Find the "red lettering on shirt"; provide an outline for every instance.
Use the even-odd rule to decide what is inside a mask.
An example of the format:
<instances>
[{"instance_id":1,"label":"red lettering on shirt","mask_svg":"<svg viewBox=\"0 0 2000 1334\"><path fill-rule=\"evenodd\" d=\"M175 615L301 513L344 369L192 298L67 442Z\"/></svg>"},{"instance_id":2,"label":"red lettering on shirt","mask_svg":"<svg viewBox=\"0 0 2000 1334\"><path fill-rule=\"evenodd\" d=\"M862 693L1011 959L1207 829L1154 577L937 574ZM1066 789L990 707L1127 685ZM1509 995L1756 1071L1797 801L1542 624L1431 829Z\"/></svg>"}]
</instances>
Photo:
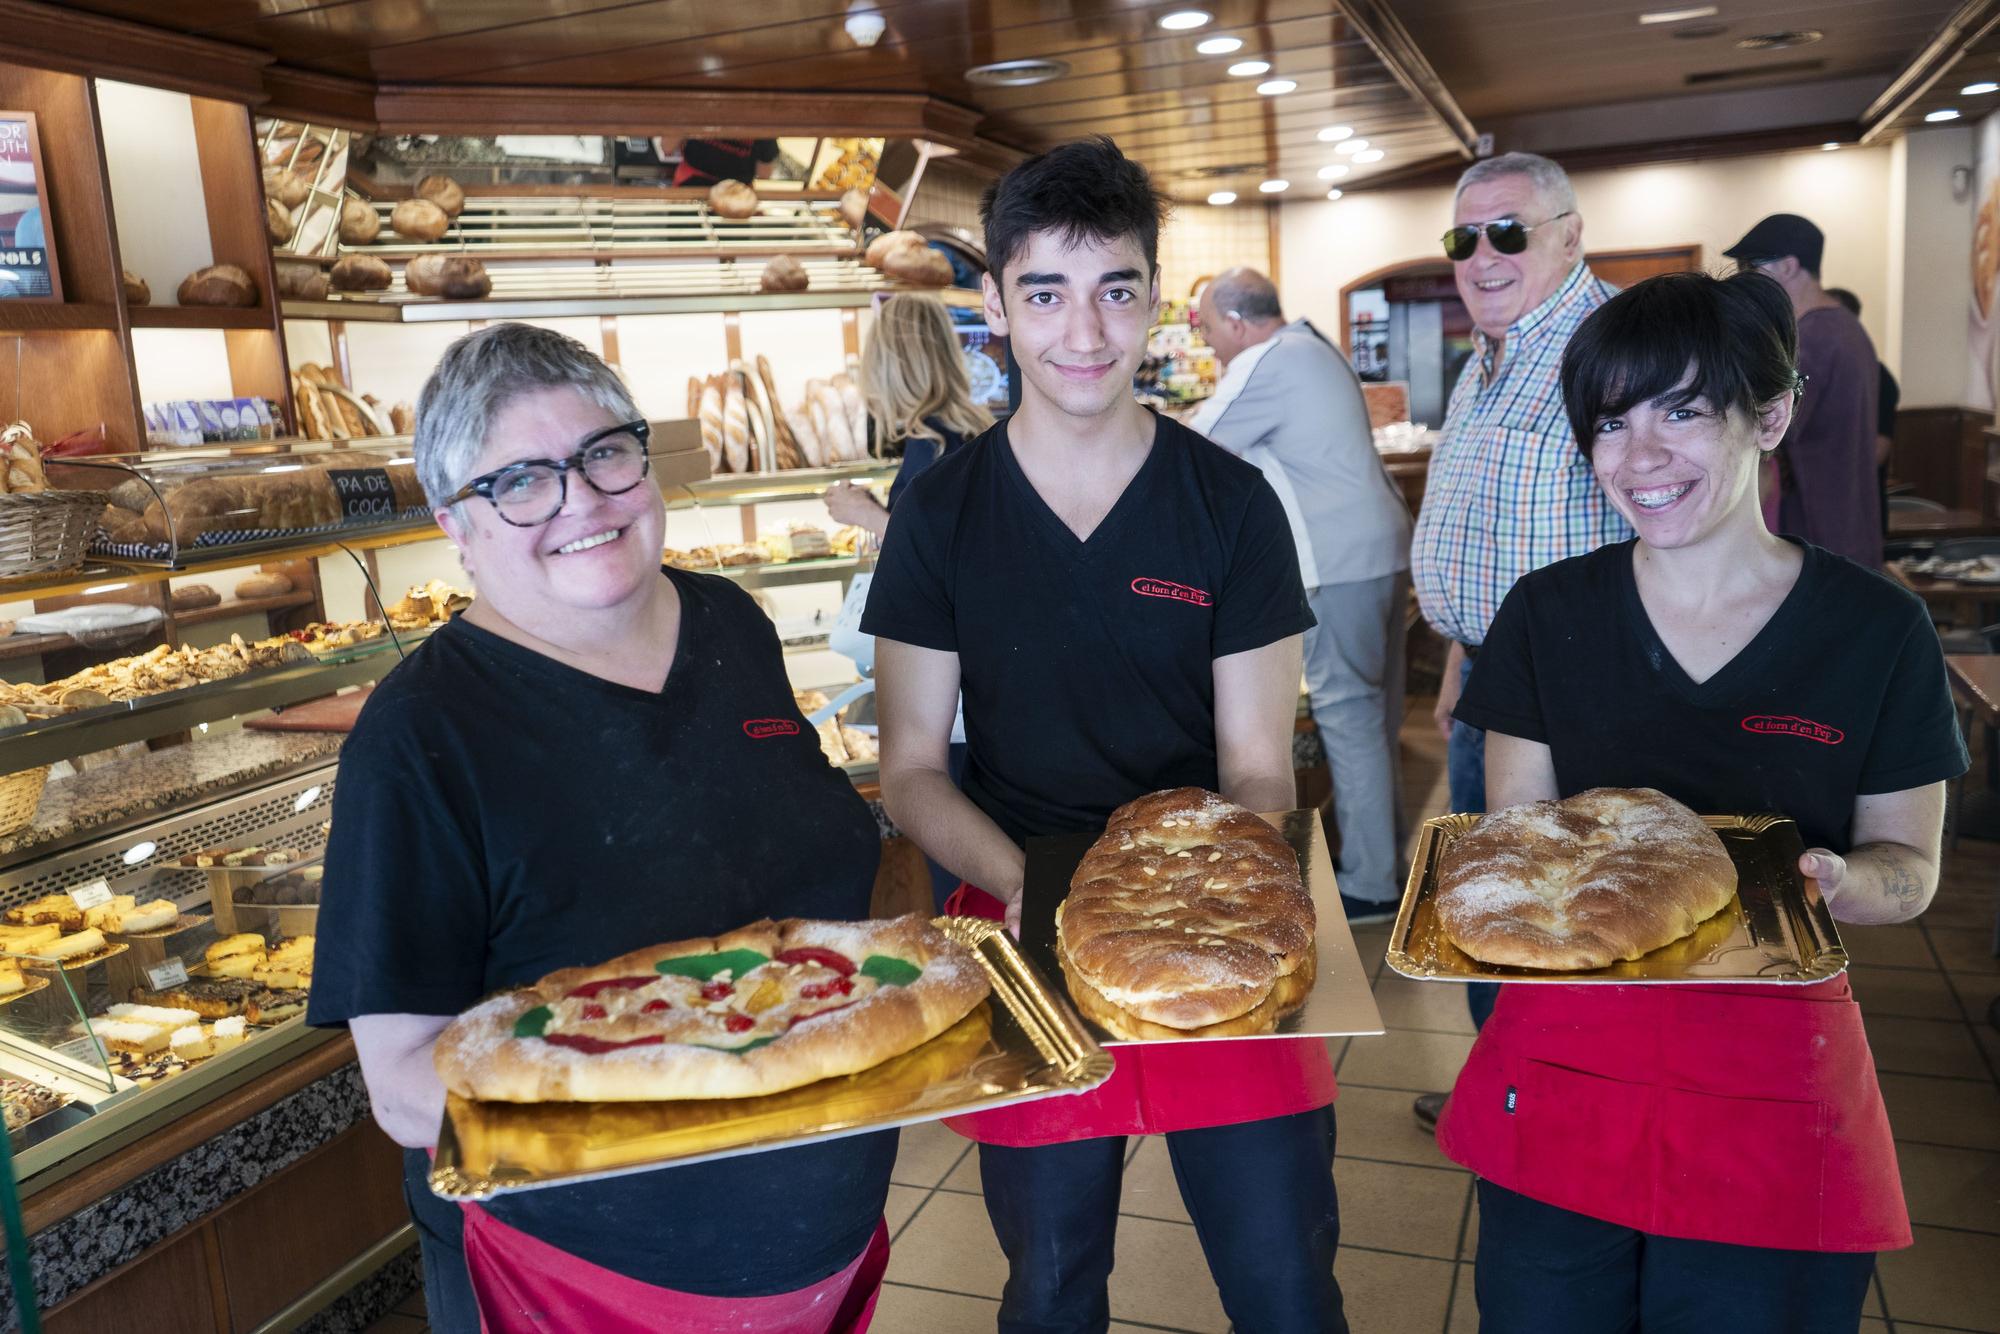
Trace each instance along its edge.
<instances>
[{"instance_id":1,"label":"red lettering on shirt","mask_svg":"<svg viewBox=\"0 0 2000 1334\"><path fill-rule=\"evenodd\" d=\"M1740 725L1744 731L1761 734L1790 735L1829 745L1839 745L1844 739L1845 733L1840 729L1799 717L1786 715L1754 715L1743 718Z\"/></svg>"},{"instance_id":2,"label":"red lettering on shirt","mask_svg":"<svg viewBox=\"0 0 2000 1334\"><path fill-rule=\"evenodd\" d=\"M747 736L753 739L765 739L778 736L797 736L801 730L800 725L794 720L779 718L760 718L745 720L741 726Z\"/></svg>"},{"instance_id":3,"label":"red lettering on shirt","mask_svg":"<svg viewBox=\"0 0 2000 1334\"><path fill-rule=\"evenodd\" d=\"M1134 578L1130 586L1133 591L1142 596L1179 601L1199 606L1210 606L1214 600L1208 592L1175 582L1144 577Z\"/></svg>"}]
</instances>

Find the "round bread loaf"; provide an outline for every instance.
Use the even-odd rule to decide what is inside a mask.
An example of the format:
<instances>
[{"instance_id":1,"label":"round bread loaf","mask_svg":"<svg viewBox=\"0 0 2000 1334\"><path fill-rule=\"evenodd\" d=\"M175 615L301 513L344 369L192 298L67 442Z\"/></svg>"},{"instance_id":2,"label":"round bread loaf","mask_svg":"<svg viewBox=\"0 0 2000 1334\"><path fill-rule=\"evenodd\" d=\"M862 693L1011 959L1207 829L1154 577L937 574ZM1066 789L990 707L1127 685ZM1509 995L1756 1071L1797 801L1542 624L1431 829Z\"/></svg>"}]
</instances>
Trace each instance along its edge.
<instances>
[{"instance_id":1,"label":"round bread loaf","mask_svg":"<svg viewBox=\"0 0 2000 1334\"><path fill-rule=\"evenodd\" d=\"M304 261L279 259L274 264L274 278L280 296L306 300L324 300L328 295L330 284L329 275L317 264Z\"/></svg>"},{"instance_id":2,"label":"round bread loaf","mask_svg":"<svg viewBox=\"0 0 2000 1334\"><path fill-rule=\"evenodd\" d=\"M925 240L918 232L901 230L886 232L878 236L867 245L863 258L864 263L879 270L883 268L884 261L891 252L907 247L927 248Z\"/></svg>"},{"instance_id":3,"label":"round bread loaf","mask_svg":"<svg viewBox=\"0 0 2000 1334\"><path fill-rule=\"evenodd\" d=\"M421 178L415 186L415 197L432 202L451 218L456 218L464 208L465 197L462 187L448 175L434 173Z\"/></svg>"},{"instance_id":4,"label":"round bread loaf","mask_svg":"<svg viewBox=\"0 0 2000 1334\"><path fill-rule=\"evenodd\" d=\"M1737 870L1719 838L1697 814L1657 790L1599 788L1563 800L1526 803L1490 813L1448 847L1441 863L1434 905L1440 925L1454 945L1477 960L1505 966L1568 971L1592 970L1639 957L1686 935L1730 903L1737 889Z\"/></svg>"},{"instance_id":5,"label":"round bread loaf","mask_svg":"<svg viewBox=\"0 0 2000 1334\"><path fill-rule=\"evenodd\" d=\"M179 304L186 306L240 307L256 306L260 294L255 283L245 271L235 265L219 264L199 269L183 280L177 294Z\"/></svg>"},{"instance_id":6,"label":"round bread loaf","mask_svg":"<svg viewBox=\"0 0 2000 1334\"><path fill-rule=\"evenodd\" d=\"M307 175L277 167L266 167L263 172L263 186L267 199L277 202L287 209L295 208L305 202L310 192L311 182Z\"/></svg>"},{"instance_id":7,"label":"round bread loaf","mask_svg":"<svg viewBox=\"0 0 2000 1334\"><path fill-rule=\"evenodd\" d=\"M142 278L134 274L129 270L121 270L121 283L124 296L128 305L141 306L149 304L151 297L149 284Z\"/></svg>"},{"instance_id":8,"label":"round bread loaf","mask_svg":"<svg viewBox=\"0 0 2000 1334\"><path fill-rule=\"evenodd\" d=\"M951 263L942 253L925 245L897 247L883 257L880 268L886 277L914 286L943 287L951 285L955 276Z\"/></svg>"},{"instance_id":9,"label":"round bread loaf","mask_svg":"<svg viewBox=\"0 0 2000 1334\"><path fill-rule=\"evenodd\" d=\"M282 246L291 242L293 227L291 212L276 199L266 199L266 219L267 237L274 246Z\"/></svg>"},{"instance_id":10,"label":"round bread loaf","mask_svg":"<svg viewBox=\"0 0 2000 1334\"><path fill-rule=\"evenodd\" d=\"M768 262L761 275L759 284L760 290L768 292L794 292L806 290L810 284L809 274L798 260L788 255L780 255Z\"/></svg>"},{"instance_id":11,"label":"round bread loaf","mask_svg":"<svg viewBox=\"0 0 2000 1334\"><path fill-rule=\"evenodd\" d=\"M390 226L402 239L419 242L433 242L444 236L450 225L450 216L437 204L427 199L414 198L398 202L391 213Z\"/></svg>"},{"instance_id":12,"label":"round bread loaf","mask_svg":"<svg viewBox=\"0 0 2000 1334\"><path fill-rule=\"evenodd\" d=\"M328 274L332 288L344 291L361 291L386 289L392 285L393 273L388 264L373 256L348 253L337 260Z\"/></svg>"},{"instance_id":13,"label":"round bread loaf","mask_svg":"<svg viewBox=\"0 0 2000 1334\"><path fill-rule=\"evenodd\" d=\"M756 214L760 204L759 196L752 187L740 181L721 181L711 188L708 198L709 209L723 217L733 219L746 219Z\"/></svg>"},{"instance_id":14,"label":"round bread loaf","mask_svg":"<svg viewBox=\"0 0 2000 1334\"><path fill-rule=\"evenodd\" d=\"M280 596L292 592L294 586L291 579L284 574L273 572L264 572L246 576L237 583L234 590L236 597L244 600Z\"/></svg>"},{"instance_id":15,"label":"round bread loaf","mask_svg":"<svg viewBox=\"0 0 2000 1334\"><path fill-rule=\"evenodd\" d=\"M1144 796L1114 811L1105 832L1080 862L1058 916L1059 955L1067 972L1085 981L1093 994L1080 999L1101 1023L1107 1020L1099 999L1137 1020L1183 1032L1236 1020L1260 1010L1270 1026L1304 999L1313 970L1316 915L1291 848L1273 827L1253 813L1201 788L1181 788Z\"/></svg>"},{"instance_id":16,"label":"round bread loaf","mask_svg":"<svg viewBox=\"0 0 2000 1334\"><path fill-rule=\"evenodd\" d=\"M858 234L862 228L867 215L871 192L861 187L854 187L845 191L839 200L838 207L841 216Z\"/></svg>"},{"instance_id":17,"label":"round bread loaf","mask_svg":"<svg viewBox=\"0 0 2000 1334\"><path fill-rule=\"evenodd\" d=\"M170 591L170 603L173 611L187 611L219 605L222 596L211 586L204 583L188 583L175 586Z\"/></svg>"},{"instance_id":18,"label":"round bread loaf","mask_svg":"<svg viewBox=\"0 0 2000 1334\"><path fill-rule=\"evenodd\" d=\"M349 197L343 200L339 225L339 238L343 245L365 245L373 242L380 233L381 225L379 214L373 206L361 199Z\"/></svg>"},{"instance_id":19,"label":"round bread loaf","mask_svg":"<svg viewBox=\"0 0 2000 1334\"><path fill-rule=\"evenodd\" d=\"M491 290L491 279L481 261L461 255L423 255L406 262L404 273L406 289L415 294L441 296L453 299L475 299L488 295Z\"/></svg>"}]
</instances>

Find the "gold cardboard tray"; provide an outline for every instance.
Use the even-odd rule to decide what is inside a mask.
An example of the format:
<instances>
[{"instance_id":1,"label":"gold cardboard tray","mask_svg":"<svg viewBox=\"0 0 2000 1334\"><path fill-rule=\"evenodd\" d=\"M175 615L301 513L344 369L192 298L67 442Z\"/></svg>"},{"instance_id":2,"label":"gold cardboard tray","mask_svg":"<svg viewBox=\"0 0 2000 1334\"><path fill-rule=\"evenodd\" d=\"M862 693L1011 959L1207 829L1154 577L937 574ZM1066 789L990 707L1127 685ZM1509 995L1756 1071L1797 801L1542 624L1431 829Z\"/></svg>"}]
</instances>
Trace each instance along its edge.
<instances>
[{"instance_id":1,"label":"gold cardboard tray","mask_svg":"<svg viewBox=\"0 0 2000 1334\"><path fill-rule=\"evenodd\" d=\"M1330 851L1316 810L1297 810L1261 816L1278 829L1298 857L1304 882L1316 910L1316 956L1311 987L1301 1004L1269 1023L1244 1024L1234 1021L1184 1032L1133 1018L1126 1033L1113 1032L1085 1013L1080 1022L1099 1043L1112 1046L1143 1043L1384 1034L1384 1029L1368 977L1342 910ZM1028 840L1021 933L1023 953L1050 977L1065 976L1056 946L1055 908L1067 895L1075 869L1098 836L1082 834Z\"/></svg>"},{"instance_id":2,"label":"gold cardboard tray","mask_svg":"<svg viewBox=\"0 0 2000 1334\"><path fill-rule=\"evenodd\" d=\"M1386 962L1398 973L1416 980L1583 984L1764 983L1801 985L1823 981L1842 973L1850 962L1819 888L1796 870L1804 845L1794 820L1771 814L1705 816L1738 868L1737 897L1689 935L1633 960L1586 972L1550 972L1485 964L1463 953L1444 936L1433 908L1439 864L1452 842L1478 822L1477 814L1456 814L1425 821L1389 945Z\"/></svg>"},{"instance_id":3,"label":"gold cardboard tray","mask_svg":"<svg viewBox=\"0 0 2000 1334\"><path fill-rule=\"evenodd\" d=\"M13 956L20 959L24 968L73 972L99 964L126 952L129 947L126 943L119 941L78 957L59 959L28 954Z\"/></svg>"},{"instance_id":4,"label":"gold cardboard tray","mask_svg":"<svg viewBox=\"0 0 2000 1334\"><path fill-rule=\"evenodd\" d=\"M956 1026L912 1051L868 1070L757 1098L667 1102L509 1104L449 1098L430 1177L432 1191L448 1199L472 1199L780 1148L1089 1090L1108 1079L1114 1065L997 923L973 918L938 918L939 929L974 951L992 983L992 995Z\"/></svg>"},{"instance_id":5,"label":"gold cardboard tray","mask_svg":"<svg viewBox=\"0 0 2000 1334\"><path fill-rule=\"evenodd\" d=\"M0 1006L7 1005L39 992L51 984L51 977L29 973L23 976L23 986L20 990L0 996Z\"/></svg>"}]
</instances>

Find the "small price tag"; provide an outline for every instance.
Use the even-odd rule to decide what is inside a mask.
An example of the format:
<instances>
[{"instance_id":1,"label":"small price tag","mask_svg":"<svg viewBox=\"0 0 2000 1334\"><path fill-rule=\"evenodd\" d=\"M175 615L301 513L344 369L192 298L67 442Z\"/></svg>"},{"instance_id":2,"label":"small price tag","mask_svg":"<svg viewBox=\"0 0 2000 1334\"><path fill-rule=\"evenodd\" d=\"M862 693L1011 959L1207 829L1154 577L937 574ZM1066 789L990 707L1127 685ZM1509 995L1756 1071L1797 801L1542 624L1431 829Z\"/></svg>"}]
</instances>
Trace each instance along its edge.
<instances>
[{"instance_id":1,"label":"small price tag","mask_svg":"<svg viewBox=\"0 0 2000 1334\"><path fill-rule=\"evenodd\" d=\"M184 962L176 958L171 958L160 964L147 968L146 973L149 985L155 992L182 985L188 982L189 976Z\"/></svg>"},{"instance_id":2,"label":"small price tag","mask_svg":"<svg viewBox=\"0 0 2000 1334\"><path fill-rule=\"evenodd\" d=\"M69 891L69 896L78 908L88 909L100 906L109 902L113 896L108 882L103 879L98 879Z\"/></svg>"}]
</instances>

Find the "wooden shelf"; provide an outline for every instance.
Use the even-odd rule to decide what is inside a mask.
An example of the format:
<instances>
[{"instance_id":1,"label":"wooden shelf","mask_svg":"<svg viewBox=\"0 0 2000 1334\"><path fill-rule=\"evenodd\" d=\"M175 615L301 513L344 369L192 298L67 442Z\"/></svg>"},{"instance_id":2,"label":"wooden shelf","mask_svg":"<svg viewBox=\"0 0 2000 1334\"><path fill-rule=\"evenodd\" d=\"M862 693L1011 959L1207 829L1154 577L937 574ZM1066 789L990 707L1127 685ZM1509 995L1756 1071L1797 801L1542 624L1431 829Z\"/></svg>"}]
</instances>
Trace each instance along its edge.
<instances>
[{"instance_id":1,"label":"wooden shelf","mask_svg":"<svg viewBox=\"0 0 2000 1334\"><path fill-rule=\"evenodd\" d=\"M130 321L133 328L208 329L231 330L263 330L269 328L267 312L260 308L188 307L174 306L137 306L130 309Z\"/></svg>"},{"instance_id":2,"label":"wooden shelf","mask_svg":"<svg viewBox=\"0 0 2000 1334\"><path fill-rule=\"evenodd\" d=\"M279 560L303 560L334 554L344 549L355 551L392 548L421 542L443 540L443 533L432 523L403 528L358 531L342 539L321 538L293 546L251 549L203 548L204 558L173 568L94 559L78 570L0 580L0 602L28 600L82 593L114 584L141 584L220 571L246 569Z\"/></svg>"},{"instance_id":3,"label":"wooden shelf","mask_svg":"<svg viewBox=\"0 0 2000 1334\"><path fill-rule=\"evenodd\" d=\"M172 613L176 627L184 628L248 615L265 614L309 605L315 600L312 590L295 590L285 594L260 598L226 600L218 605Z\"/></svg>"},{"instance_id":4,"label":"wooden shelf","mask_svg":"<svg viewBox=\"0 0 2000 1334\"><path fill-rule=\"evenodd\" d=\"M15 300L0 302L0 335L69 330L108 330L117 328L117 308L109 303L45 302Z\"/></svg>"}]
</instances>

